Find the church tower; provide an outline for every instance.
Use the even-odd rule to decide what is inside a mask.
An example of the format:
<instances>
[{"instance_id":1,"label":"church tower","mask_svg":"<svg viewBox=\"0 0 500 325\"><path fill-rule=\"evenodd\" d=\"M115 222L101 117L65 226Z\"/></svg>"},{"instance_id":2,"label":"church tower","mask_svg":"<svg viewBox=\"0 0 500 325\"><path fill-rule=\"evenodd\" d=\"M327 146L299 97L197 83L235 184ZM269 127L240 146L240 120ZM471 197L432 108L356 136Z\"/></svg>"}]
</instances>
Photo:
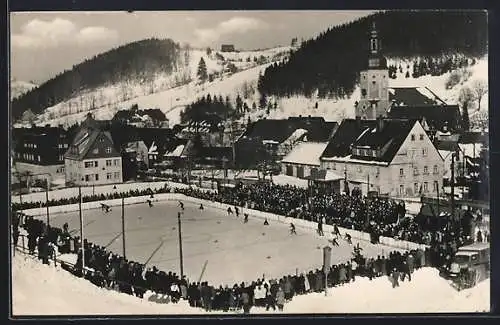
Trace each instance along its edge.
<instances>
[{"instance_id":1,"label":"church tower","mask_svg":"<svg viewBox=\"0 0 500 325\"><path fill-rule=\"evenodd\" d=\"M381 45L374 21L373 23L369 43L370 48L367 69L360 72L360 79L361 97L355 108L355 112L356 116L362 119L373 120L379 117L386 117L390 105L388 88L389 76L386 59L381 54Z\"/></svg>"}]
</instances>

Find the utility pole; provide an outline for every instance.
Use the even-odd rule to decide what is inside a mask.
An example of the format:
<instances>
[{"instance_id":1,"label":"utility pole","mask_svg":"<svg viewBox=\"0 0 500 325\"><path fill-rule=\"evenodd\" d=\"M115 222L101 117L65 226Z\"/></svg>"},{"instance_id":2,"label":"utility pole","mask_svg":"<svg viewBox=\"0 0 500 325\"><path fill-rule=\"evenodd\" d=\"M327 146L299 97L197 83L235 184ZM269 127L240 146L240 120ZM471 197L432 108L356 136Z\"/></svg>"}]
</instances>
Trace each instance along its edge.
<instances>
[{"instance_id":1,"label":"utility pole","mask_svg":"<svg viewBox=\"0 0 500 325\"><path fill-rule=\"evenodd\" d=\"M178 229L179 245L180 263L180 269L181 279L182 279L184 274L183 265L183 260L182 241L181 222L181 212L178 212Z\"/></svg>"},{"instance_id":2,"label":"utility pole","mask_svg":"<svg viewBox=\"0 0 500 325\"><path fill-rule=\"evenodd\" d=\"M123 257L126 258L126 241L125 228L124 209L124 198L122 195L122 201L121 208L122 214L121 212L122 230L122 243L123 253Z\"/></svg>"},{"instance_id":3,"label":"utility pole","mask_svg":"<svg viewBox=\"0 0 500 325\"><path fill-rule=\"evenodd\" d=\"M48 194L48 189L49 185L48 176L46 179L46 192L45 190L46 198L46 211L47 223L47 227L51 226L50 225L49 209Z\"/></svg>"},{"instance_id":4,"label":"utility pole","mask_svg":"<svg viewBox=\"0 0 500 325\"><path fill-rule=\"evenodd\" d=\"M84 240L83 225L82 206L82 201L81 186L79 186L79 209L80 229L80 247L82 251L82 277L86 276L85 275L85 253Z\"/></svg>"},{"instance_id":5,"label":"utility pole","mask_svg":"<svg viewBox=\"0 0 500 325\"><path fill-rule=\"evenodd\" d=\"M451 166L451 210L451 214L452 214L451 218L454 219L455 217L455 199L454 195L455 177L455 157L456 153L453 153L451 159L452 157Z\"/></svg>"}]
</instances>

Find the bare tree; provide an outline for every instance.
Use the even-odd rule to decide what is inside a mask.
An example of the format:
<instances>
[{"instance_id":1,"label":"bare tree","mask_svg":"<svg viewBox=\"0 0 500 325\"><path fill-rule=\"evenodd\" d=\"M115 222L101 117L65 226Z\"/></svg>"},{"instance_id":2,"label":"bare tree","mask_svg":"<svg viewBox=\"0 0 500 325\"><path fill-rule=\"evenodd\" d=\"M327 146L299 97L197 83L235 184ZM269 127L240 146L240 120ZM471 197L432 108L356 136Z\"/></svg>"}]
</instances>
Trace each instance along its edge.
<instances>
[{"instance_id":1,"label":"bare tree","mask_svg":"<svg viewBox=\"0 0 500 325\"><path fill-rule=\"evenodd\" d=\"M481 102L485 94L488 93L488 84L483 80L475 80L472 84L472 90L475 96L475 98L478 102L478 111L480 110Z\"/></svg>"}]
</instances>

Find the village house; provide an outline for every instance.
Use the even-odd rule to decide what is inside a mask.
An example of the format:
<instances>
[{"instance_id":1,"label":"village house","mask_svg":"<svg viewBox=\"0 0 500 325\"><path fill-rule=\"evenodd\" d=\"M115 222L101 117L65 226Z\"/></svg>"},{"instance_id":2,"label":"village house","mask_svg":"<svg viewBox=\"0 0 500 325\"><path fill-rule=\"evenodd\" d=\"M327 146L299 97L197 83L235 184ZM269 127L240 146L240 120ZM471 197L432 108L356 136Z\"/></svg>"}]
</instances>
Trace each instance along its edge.
<instances>
[{"instance_id":1,"label":"village house","mask_svg":"<svg viewBox=\"0 0 500 325\"><path fill-rule=\"evenodd\" d=\"M393 197L417 197L423 195L436 195L442 186L443 160L418 120L400 120L379 118L375 120L362 120L358 118L344 120L326 147L321 157L321 169L332 170L344 177L350 191L357 187L365 195L372 192Z\"/></svg>"},{"instance_id":2,"label":"village house","mask_svg":"<svg viewBox=\"0 0 500 325\"><path fill-rule=\"evenodd\" d=\"M78 130L64 157L66 184L71 185L79 185L84 186L117 183L123 182L122 167L122 157L119 151L115 147L110 132L103 130L99 121L94 120L92 116L89 114Z\"/></svg>"},{"instance_id":3,"label":"village house","mask_svg":"<svg viewBox=\"0 0 500 325\"><path fill-rule=\"evenodd\" d=\"M321 163L320 158L328 143L329 142L302 142L295 147L291 152L282 159L281 163L282 169L282 173L288 176L292 176L300 178L305 178L311 176L311 170L320 168Z\"/></svg>"},{"instance_id":4,"label":"village house","mask_svg":"<svg viewBox=\"0 0 500 325\"><path fill-rule=\"evenodd\" d=\"M67 131L61 127L52 127L48 126L40 127L34 125L29 128L12 128L13 166L20 175L31 175L31 180L38 179L43 180L48 179L50 183L59 179L63 180L65 175L64 158L64 154L68 148L70 140Z\"/></svg>"},{"instance_id":5,"label":"village house","mask_svg":"<svg viewBox=\"0 0 500 325\"><path fill-rule=\"evenodd\" d=\"M300 143L308 141L313 142L327 142L338 126L337 122L327 122L321 117L305 117L299 116L286 119L262 119L249 124L246 130L237 140L235 144L235 148L236 162L237 166L244 168L250 168L262 162L268 162L279 163L294 147Z\"/></svg>"}]
</instances>

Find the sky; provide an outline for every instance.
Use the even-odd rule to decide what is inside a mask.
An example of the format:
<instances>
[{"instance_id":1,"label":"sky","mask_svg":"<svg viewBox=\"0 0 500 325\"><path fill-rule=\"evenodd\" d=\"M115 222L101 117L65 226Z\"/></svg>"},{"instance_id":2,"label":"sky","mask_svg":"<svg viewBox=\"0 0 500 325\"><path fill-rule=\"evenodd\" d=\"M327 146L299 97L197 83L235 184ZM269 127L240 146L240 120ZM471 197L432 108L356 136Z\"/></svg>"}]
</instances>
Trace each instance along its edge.
<instances>
[{"instance_id":1,"label":"sky","mask_svg":"<svg viewBox=\"0 0 500 325\"><path fill-rule=\"evenodd\" d=\"M194 47L205 47L220 48L220 44L234 44L237 49L257 49L289 45L292 38L297 37L299 41L314 37L331 26L349 22L372 13L372 11L345 11L203 11L123 12L26 12L10 13L11 77L23 81L33 81L38 84L49 79L94 55L131 42L153 37L160 38L169 38L181 44L189 43Z\"/></svg>"}]
</instances>

